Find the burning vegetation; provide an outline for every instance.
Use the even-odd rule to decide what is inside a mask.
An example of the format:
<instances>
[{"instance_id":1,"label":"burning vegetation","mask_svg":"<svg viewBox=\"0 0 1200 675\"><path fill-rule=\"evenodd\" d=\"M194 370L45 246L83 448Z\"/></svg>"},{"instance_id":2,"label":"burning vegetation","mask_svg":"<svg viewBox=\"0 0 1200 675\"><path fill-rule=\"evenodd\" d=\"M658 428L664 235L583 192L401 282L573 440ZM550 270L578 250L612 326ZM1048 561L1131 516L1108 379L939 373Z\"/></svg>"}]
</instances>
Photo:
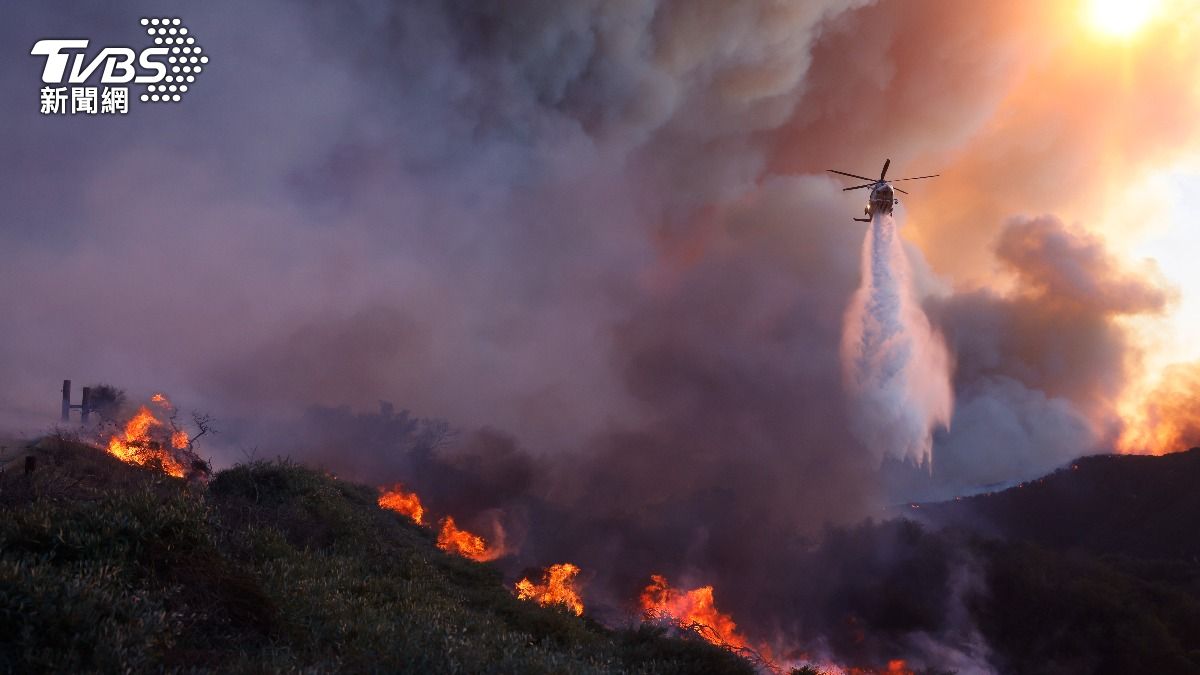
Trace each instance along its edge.
<instances>
[{"instance_id":1,"label":"burning vegetation","mask_svg":"<svg viewBox=\"0 0 1200 675\"><path fill-rule=\"evenodd\" d=\"M493 546L481 536L459 527L452 516L446 516L441 519L437 545L441 550L479 562L495 560L505 554L503 529L496 523L497 543ZM425 508L416 492L408 491L399 482L389 487L380 487L377 502L380 507L400 514L408 518L418 525L426 525L425 516Z\"/></svg>"},{"instance_id":2,"label":"burning vegetation","mask_svg":"<svg viewBox=\"0 0 1200 675\"><path fill-rule=\"evenodd\" d=\"M729 615L722 613L716 608L712 586L705 586L690 590L682 591L671 587L664 576L653 574L649 585L643 590L640 600L641 608L645 617L652 620L666 620L686 630L692 630L713 644L738 650L747 647L746 639L737 633L736 624Z\"/></svg>"},{"instance_id":3,"label":"burning vegetation","mask_svg":"<svg viewBox=\"0 0 1200 675\"><path fill-rule=\"evenodd\" d=\"M553 564L543 572L541 584L536 584L525 577L516 583L515 588L519 599L536 602L543 606L562 606L578 616L583 615L584 605L575 584L575 580L580 571L578 567L570 563Z\"/></svg>"},{"instance_id":4,"label":"burning vegetation","mask_svg":"<svg viewBox=\"0 0 1200 675\"><path fill-rule=\"evenodd\" d=\"M143 466L160 467L163 472L178 478L184 477L195 458L191 456L191 441L185 431L177 427L174 422L175 408L163 394L159 393L150 398L155 411L148 405L142 405L125 424L121 431L111 436L106 447L108 453L127 463Z\"/></svg>"},{"instance_id":5,"label":"burning vegetation","mask_svg":"<svg viewBox=\"0 0 1200 675\"><path fill-rule=\"evenodd\" d=\"M438 547L444 551L456 554L478 562L487 562L501 557L505 553L502 541L497 545L490 545L483 537L459 528L451 516L446 516L441 522L441 527L437 540Z\"/></svg>"},{"instance_id":6,"label":"burning vegetation","mask_svg":"<svg viewBox=\"0 0 1200 675\"><path fill-rule=\"evenodd\" d=\"M382 508L390 510L410 518L415 524L424 525L424 509L418 496L415 492L406 492L401 484L398 483L389 488L380 488L381 494L378 499L378 505Z\"/></svg>"}]
</instances>

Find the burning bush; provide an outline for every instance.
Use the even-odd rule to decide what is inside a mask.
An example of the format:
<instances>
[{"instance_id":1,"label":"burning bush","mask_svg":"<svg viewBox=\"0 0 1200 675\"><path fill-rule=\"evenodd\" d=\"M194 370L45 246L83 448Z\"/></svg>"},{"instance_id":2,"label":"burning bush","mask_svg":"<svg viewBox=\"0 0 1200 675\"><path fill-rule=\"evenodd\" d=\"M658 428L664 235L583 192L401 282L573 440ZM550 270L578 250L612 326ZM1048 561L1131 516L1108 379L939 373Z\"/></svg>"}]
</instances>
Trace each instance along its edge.
<instances>
[{"instance_id":1,"label":"burning bush","mask_svg":"<svg viewBox=\"0 0 1200 675\"><path fill-rule=\"evenodd\" d=\"M491 544L481 536L459 527L452 516L446 516L440 522L440 528L437 539L437 546L444 551L452 553L477 562L485 562L497 559L506 553L504 542L504 529L497 523L493 523L495 543ZM404 490L403 484L397 483L389 487L379 487L378 507L409 517L415 524L425 525L425 509L417 493Z\"/></svg>"},{"instance_id":2,"label":"burning bush","mask_svg":"<svg viewBox=\"0 0 1200 675\"><path fill-rule=\"evenodd\" d=\"M155 394L150 401L169 421L164 423L147 404L140 406L132 418L128 420L120 432L111 436L107 444L107 452L128 463L146 466L156 466L169 475L181 478L187 473L186 466L196 459L190 451L190 442L186 433L173 423L174 409L169 400L161 394Z\"/></svg>"},{"instance_id":3,"label":"burning bush","mask_svg":"<svg viewBox=\"0 0 1200 675\"><path fill-rule=\"evenodd\" d=\"M575 579L580 571L578 567L570 563L553 564L543 572L541 584L535 584L527 578L522 578L515 586L518 599L533 601L543 606L561 605L576 615L582 615L584 608L582 600L575 586Z\"/></svg>"},{"instance_id":4,"label":"burning bush","mask_svg":"<svg viewBox=\"0 0 1200 675\"><path fill-rule=\"evenodd\" d=\"M424 525L424 509L418 496L415 492L405 492L402 485L398 483L389 488L380 488L381 494L377 502L381 508L387 509L408 517L415 523L419 525Z\"/></svg>"},{"instance_id":5,"label":"burning bush","mask_svg":"<svg viewBox=\"0 0 1200 675\"><path fill-rule=\"evenodd\" d=\"M503 537L503 530L497 525L500 540L495 546L491 546L480 536L459 528L452 517L447 516L442 521L437 543L440 549L480 562L485 562L497 559L504 554Z\"/></svg>"},{"instance_id":6,"label":"burning bush","mask_svg":"<svg viewBox=\"0 0 1200 675\"><path fill-rule=\"evenodd\" d=\"M643 591L640 599L643 612L649 620L667 620L686 630L693 630L713 644L739 649L746 647L746 639L736 632L736 624L729 615L721 613L715 606L712 586L706 586L686 591L682 591L671 587L664 576L651 574L651 582Z\"/></svg>"}]
</instances>

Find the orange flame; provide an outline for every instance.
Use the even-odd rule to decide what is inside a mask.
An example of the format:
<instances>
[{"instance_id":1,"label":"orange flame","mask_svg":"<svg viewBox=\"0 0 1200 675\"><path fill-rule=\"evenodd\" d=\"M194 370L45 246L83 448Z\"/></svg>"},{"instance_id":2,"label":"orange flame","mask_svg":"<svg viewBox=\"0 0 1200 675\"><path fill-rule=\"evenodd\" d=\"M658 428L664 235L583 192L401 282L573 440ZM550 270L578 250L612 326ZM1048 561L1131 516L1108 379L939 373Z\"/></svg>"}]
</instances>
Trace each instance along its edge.
<instances>
[{"instance_id":1,"label":"orange flame","mask_svg":"<svg viewBox=\"0 0 1200 675\"><path fill-rule=\"evenodd\" d=\"M885 667L874 667L844 666L833 662L823 661L814 661L806 657L794 665L801 666L806 666L823 675L915 675L915 671L907 666L906 660L901 659L893 659L888 661Z\"/></svg>"},{"instance_id":2,"label":"orange flame","mask_svg":"<svg viewBox=\"0 0 1200 675\"><path fill-rule=\"evenodd\" d=\"M651 578L651 584L644 588L640 599L643 612L650 618L668 619L682 627L694 629L705 639L714 644L739 649L746 647L748 641L736 631L736 624L729 615L721 613L715 606L712 586L706 586L686 591L681 591L670 587L664 576L655 574Z\"/></svg>"},{"instance_id":3,"label":"orange flame","mask_svg":"<svg viewBox=\"0 0 1200 675\"><path fill-rule=\"evenodd\" d=\"M492 547L480 536L458 528L452 517L448 516L443 519L438 537L437 544L440 549L480 562L487 562L500 557L505 552L502 544ZM503 532L501 529L501 540Z\"/></svg>"},{"instance_id":4,"label":"orange flame","mask_svg":"<svg viewBox=\"0 0 1200 675\"><path fill-rule=\"evenodd\" d=\"M417 494L412 492L405 492L401 484L397 483L390 488L380 488L382 494L378 499L378 505L382 508L391 510L408 517L418 525L423 525L424 509Z\"/></svg>"},{"instance_id":5,"label":"orange flame","mask_svg":"<svg viewBox=\"0 0 1200 675\"><path fill-rule=\"evenodd\" d=\"M127 463L141 465L146 465L157 460L165 473L181 479L185 474L184 468L167 449L165 430L161 429L165 425L145 406L141 406L133 417L126 424L122 432L110 438L107 447L109 453ZM170 434L170 445L176 448L187 447L186 433L179 431ZM160 394L155 394L154 402L166 401ZM182 446L178 443L182 437Z\"/></svg>"},{"instance_id":6,"label":"orange flame","mask_svg":"<svg viewBox=\"0 0 1200 675\"><path fill-rule=\"evenodd\" d=\"M584 606L574 582L580 570L577 566L570 563L553 564L543 572L542 584L535 584L525 577L516 583L517 597L522 600L534 601L543 606L562 605L578 616L583 614Z\"/></svg>"},{"instance_id":7,"label":"orange flame","mask_svg":"<svg viewBox=\"0 0 1200 675\"><path fill-rule=\"evenodd\" d=\"M892 659L887 662L886 668L862 667L843 667L834 665L829 667L830 675L838 674L839 675L915 675L915 671L909 668L904 659Z\"/></svg>"},{"instance_id":8,"label":"orange flame","mask_svg":"<svg viewBox=\"0 0 1200 675\"><path fill-rule=\"evenodd\" d=\"M1148 454L1159 455L1182 451L1200 444L1200 363L1174 364L1164 369L1156 386L1133 392L1121 408L1125 427L1117 444L1119 452L1126 454Z\"/></svg>"}]
</instances>

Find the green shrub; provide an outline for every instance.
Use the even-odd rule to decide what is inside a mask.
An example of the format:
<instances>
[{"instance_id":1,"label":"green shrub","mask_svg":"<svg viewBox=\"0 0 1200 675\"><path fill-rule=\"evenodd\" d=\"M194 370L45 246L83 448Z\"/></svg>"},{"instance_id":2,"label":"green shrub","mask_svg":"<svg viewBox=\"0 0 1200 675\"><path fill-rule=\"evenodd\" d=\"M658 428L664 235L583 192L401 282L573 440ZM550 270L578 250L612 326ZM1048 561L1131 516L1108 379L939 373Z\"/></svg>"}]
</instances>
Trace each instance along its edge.
<instances>
[{"instance_id":1,"label":"green shrub","mask_svg":"<svg viewBox=\"0 0 1200 675\"><path fill-rule=\"evenodd\" d=\"M430 531L376 505L377 491L286 461L249 463L216 474L204 493L172 480L110 480L88 492L58 492L53 499L33 496L9 510L0 525L0 651L0 672L105 672L122 671L259 672L619 673L752 673L751 665L732 653L693 638L675 638L650 627L613 632L588 619L515 599L496 568L440 552ZM111 470L142 472L137 466Z\"/></svg>"}]
</instances>

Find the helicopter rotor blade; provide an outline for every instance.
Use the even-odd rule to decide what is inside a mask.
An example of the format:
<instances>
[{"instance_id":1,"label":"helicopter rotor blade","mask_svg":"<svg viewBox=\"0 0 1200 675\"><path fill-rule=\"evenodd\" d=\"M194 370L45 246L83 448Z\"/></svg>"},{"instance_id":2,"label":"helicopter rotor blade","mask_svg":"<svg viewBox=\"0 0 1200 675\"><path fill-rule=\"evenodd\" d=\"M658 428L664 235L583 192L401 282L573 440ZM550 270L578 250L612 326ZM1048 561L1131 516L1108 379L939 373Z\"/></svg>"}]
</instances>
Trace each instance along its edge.
<instances>
[{"instance_id":1,"label":"helicopter rotor blade","mask_svg":"<svg viewBox=\"0 0 1200 675\"><path fill-rule=\"evenodd\" d=\"M909 194L908 192L899 188L893 187L894 190L901 193L905 194Z\"/></svg>"},{"instance_id":2,"label":"helicopter rotor blade","mask_svg":"<svg viewBox=\"0 0 1200 675\"><path fill-rule=\"evenodd\" d=\"M913 180L929 178L938 177L940 174L935 174L933 175L914 177L897 179L893 179L887 182L894 182L906 180Z\"/></svg>"},{"instance_id":3,"label":"helicopter rotor blade","mask_svg":"<svg viewBox=\"0 0 1200 675\"><path fill-rule=\"evenodd\" d=\"M843 188L843 191L847 191L860 189L865 188L872 187L876 184L874 182L865 184L851 187Z\"/></svg>"},{"instance_id":4,"label":"helicopter rotor blade","mask_svg":"<svg viewBox=\"0 0 1200 675\"><path fill-rule=\"evenodd\" d=\"M887 171L890 165L890 158L886 159L881 172L879 180L884 180Z\"/></svg>"},{"instance_id":5,"label":"helicopter rotor blade","mask_svg":"<svg viewBox=\"0 0 1200 675\"><path fill-rule=\"evenodd\" d=\"M862 180L870 181L874 182L874 179L866 177L848 173L830 169L826 171L845 176L856 178Z\"/></svg>"}]
</instances>

